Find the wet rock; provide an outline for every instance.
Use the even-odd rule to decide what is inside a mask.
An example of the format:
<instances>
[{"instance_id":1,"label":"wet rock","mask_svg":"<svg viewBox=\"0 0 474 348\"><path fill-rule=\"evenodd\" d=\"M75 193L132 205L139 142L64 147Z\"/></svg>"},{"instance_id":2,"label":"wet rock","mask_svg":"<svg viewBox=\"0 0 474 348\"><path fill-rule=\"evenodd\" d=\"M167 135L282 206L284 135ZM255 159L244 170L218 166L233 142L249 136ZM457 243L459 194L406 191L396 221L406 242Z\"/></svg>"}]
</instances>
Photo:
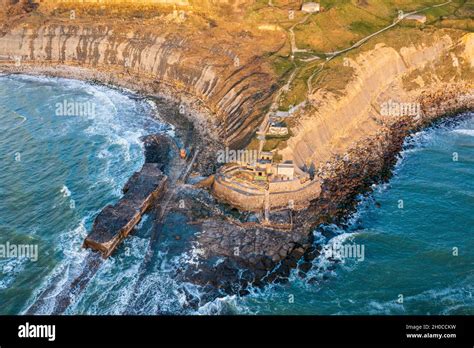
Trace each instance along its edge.
<instances>
[{"instance_id":1,"label":"wet rock","mask_svg":"<svg viewBox=\"0 0 474 348\"><path fill-rule=\"evenodd\" d=\"M161 171L158 164L152 163L145 163L140 171L133 174L131 178L126 183L123 190L125 195L122 200L130 201L133 206L143 214L151 204L163 190L166 182L167 178Z\"/></svg>"},{"instance_id":2,"label":"wet rock","mask_svg":"<svg viewBox=\"0 0 474 348\"><path fill-rule=\"evenodd\" d=\"M254 275L255 273L255 278L253 279L257 280L260 280L266 276L267 275L267 271L262 269L257 269L256 271L255 269Z\"/></svg>"},{"instance_id":3,"label":"wet rock","mask_svg":"<svg viewBox=\"0 0 474 348\"><path fill-rule=\"evenodd\" d=\"M272 261L275 263L279 262L281 259L279 255L277 254L276 254L272 256Z\"/></svg>"},{"instance_id":4,"label":"wet rock","mask_svg":"<svg viewBox=\"0 0 474 348\"><path fill-rule=\"evenodd\" d=\"M312 264L309 262L304 262L300 264L299 264L298 268L305 273L306 273L312 268Z\"/></svg>"},{"instance_id":5,"label":"wet rock","mask_svg":"<svg viewBox=\"0 0 474 348\"><path fill-rule=\"evenodd\" d=\"M286 248L283 248L279 250L278 255L282 258L283 258L287 256L287 252Z\"/></svg>"},{"instance_id":6,"label":"wet rock","mask_svg":"<svg viewBox=\"0 0 474 348\"><path fill-rule=\"evenodd\" d=\"M289 258L288 258L284 261L289 268L296 268L297 264L298 263L296 259L292 257L291 257Z\"/></svg>"},{"instance_id":7,"label":"wet rock","mask_svg":"<svg viewBox=\"0 0 474 348\"><path fill-rule=\"evenodd\" d=\"M171 147L171 141L166 135L158 134L151 134L153 135L148 135L141 138L143 142L145 151L145 163L157 163L160 169L160 170L164 170L165 165L169 160L169 155Z\"/></svg>"},{"instance_id":8,"label":"wet rock","mask_svg":"<svg viewBox=\"0 0 474 348\"><path fill-rule=\"evenodd\" d=\"M320 255L320 251L315 248L316 247L310 247L306 253L305 253L303 257L306 262L312 261L313 260ZM319 246L319 249L321 249L321 246Z\"/></svg>"},{"instance_id":9,"label":"wet rock","mask_svg":"<svg viewBox=\"0 0 474 348\"><path fill-rule=\"evenodd\" d=\"M300 247L298 247L294 249L293 250L291 253L292 257L298 260L303 256L305 252L304 248Z\"/></svg>"},{"instance_id":10,"label":"wet rock","mask_svg":"<svg viewBox=\"0 0 474 348\"><path fill-rule=\"evenodd\" d=\"M265 267L265 269L269 270L273 268L274 267L274 263L272 261L269 257L264 257L263 260L263 264Z\"/></svg>"}]
</instances>

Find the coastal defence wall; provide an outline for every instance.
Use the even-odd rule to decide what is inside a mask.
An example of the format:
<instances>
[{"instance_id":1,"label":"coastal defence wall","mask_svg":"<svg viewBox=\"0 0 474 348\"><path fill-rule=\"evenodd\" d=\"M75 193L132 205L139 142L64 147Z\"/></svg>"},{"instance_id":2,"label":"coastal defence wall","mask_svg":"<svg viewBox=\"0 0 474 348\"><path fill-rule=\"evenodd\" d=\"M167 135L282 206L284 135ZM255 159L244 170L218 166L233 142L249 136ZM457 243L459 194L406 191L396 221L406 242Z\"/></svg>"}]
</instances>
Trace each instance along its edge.
<instances>
[{"instance_id":1,"label":"coastal defence wall","mask_svg":"<svg viewBox=\"0 0 474 348\"><path fill-rule=\"evenodd\" d=\"M321 187L319 182L315 180L302 184L297 180L273 182L268 183L270 209L283 209L292 206L297 210L308 206L309 202L313 199L318 196L321 191ZM217 174L212 189L213 193L217 198L230 204L244 211L260 211L264 209L265 193L263 189L252 188L234 181L229 181L223 174Z\"/></svg>"},{"instance_id":2,"label":"coastal defence wall","mask_svg":"<svg viewBox=\"0 0 474 348\"><path fill-rule=\"evenodd\" d=\"M0 65L7 66L10 71L43 73L81 79L92 79L125 87L149 94L171 95L184 104L188 101L196 101L205 106L211 116L197 120L206 125L201 127L210 134L216 134L220 141L234 148L241 148L246 144L260 124L266 109L271 104L273 92L279 87L273 66L263 57L270 52L278 51L285 41L285 33L276 33L269 37L268 33L259 31L247 32L233 28L222 29L202 25L198 31L193 24L180 23L171 12L149 26L133 23L83 18L78 14L75 20L53 18L45 24L33 18L0 33ZM15 61L21 62L21 66L15 67Z\"/></svg>"}]
</instances>

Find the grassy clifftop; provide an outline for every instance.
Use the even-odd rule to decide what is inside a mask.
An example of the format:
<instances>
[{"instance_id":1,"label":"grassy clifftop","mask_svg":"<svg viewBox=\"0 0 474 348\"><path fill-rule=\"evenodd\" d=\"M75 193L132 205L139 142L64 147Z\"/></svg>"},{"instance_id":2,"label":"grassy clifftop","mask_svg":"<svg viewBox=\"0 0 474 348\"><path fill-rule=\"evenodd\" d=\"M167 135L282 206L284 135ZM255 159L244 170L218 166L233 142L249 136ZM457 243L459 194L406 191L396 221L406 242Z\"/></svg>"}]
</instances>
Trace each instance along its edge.
<instances>
[{"instance_id":1,"label":"grassy clifftop","mask_svg":"<svg viewBox=\"0 0 474 348\"><path fill-rule=\"evenodd\" d=\"M344 60L380 44L396 48L427 43L438 31L458 38L464 33L473 30L474 2L465 0L348 0L321 0L321 12L308 15L300 10L303 0L234 0L213 2L209 0L191 0L183 5L148 3L99 4L70 2L61 3L44 1L39 3L39 7L22 10L18 4L14 6L14 11L3 17L6 7L0 8L0 37L14 27L33 28L54 25L73 29L77 26L91 29L90 40L94 40L94 32L111 31L118 44L128 40L130 47L146 47L154 37L164 37L167 45L179 51L179 60L171 59L173 68L188 76L186 69L199 70L200 65L208 67L212 71L219 71L218 76L224 78L242 77L242 82L252 77L269 83L246 85L241 83L242 95L230 95L225 99L225 103L245 103L252 97L258 105L258 113L267 110L273 101L281 111L304 102L316 90L323 88L336 95L341 94L353 75L353 69L345 64ZM356 43L393 24L400 10L405 13L422 10L426 18L425 24L410 20L403 20L359 46L339 54L332 53L349 48ZM237 124L246 120L243 113L235 122L229 122L225 127L230 134ZM244 128L250 134L256 132L256 121ZM277 100L272 101L270 95L277 95L277 84L284 89ZM242 111L239 105L222 112L238 114ZM186 51L178 49L182 42L186 42ZM191 57L196 63L185 63Z\"/></svg>"},{"instance_id":2,"label":"grassy clifftop","mask_svg":"<svg viewBox=\"0 0 474 348\"><path fill-rule=\"evenodd\" d=\"M464 0L454 0L449 3L445 0L382 0L349 0L321 1L321 13L308 15L300 11L300 2L281 0L272 1L273 6L269 6L266 0L258 0L248 12L246 19L258 23L272 23L287 31L293 28L295 45L298 50L291 60L291 50L289 44L275 56L273 62L276 73L286 79L294 68L298 69L287 93L283 94L279 107L284 110L305 100L309 81L313 83L314 87L323 86L333 91L343 90L351 74L351 69L343 65L343 58L354 52L359 52L381 43L394 47L401 47L411 44L423 44L431 34L441 29L453 29L447 33L460 37L458 33L472 32L474 28L474 3ZM334 61L326 64L326 58L332 58L331 52L346 49L363 39L391 25L397 18L400 10L404 13L423 10L419 13L426 16L426 22L422 23L412 20L404 20L380 35L372 38L358 48L342 54ZM328 70L336 70L338 78L328 79Z\"/></svg>"}]
</instances>

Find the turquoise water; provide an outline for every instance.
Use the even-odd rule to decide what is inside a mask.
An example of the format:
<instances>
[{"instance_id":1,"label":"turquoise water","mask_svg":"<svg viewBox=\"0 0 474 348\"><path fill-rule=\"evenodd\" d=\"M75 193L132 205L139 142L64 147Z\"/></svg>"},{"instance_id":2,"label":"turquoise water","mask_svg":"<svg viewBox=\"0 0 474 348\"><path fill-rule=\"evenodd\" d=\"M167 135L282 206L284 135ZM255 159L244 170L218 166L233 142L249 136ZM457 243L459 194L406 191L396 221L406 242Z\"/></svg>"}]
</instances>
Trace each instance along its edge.
<instances>
[{"instance_id":1,"label":"turquoise water","mask_svg":"<svg viewBox=\"0 0 474 348\"><path fill-rule=\"evenodd\" d=\"M113 89L65 79L53 79L23 76L0 76L0 243L38 245L38 260L34 262L27 258L0 258L0 314L21 312L37 290L46 285L53 274L64 273L64 279L72 276L87 253L80 247L94 217L106 204L116 201L121 195L121 188L132 173L140 168L144 160L143 151L139 138L144 134L165 130L164 126L150 118L151 106ZM94 105L94 109L85 107L86 112L68 115L58 112L58 105L65 102L77 105Z\"/></svg>"},{"instance_id":2,"label":"turquoise water","mask_svg":"<svg viewBox=\"0 0 474 348\"><path fill-rule=\"evenodd\" d=\"M361 201L359 210L346 229L333 228L339 235L334 238L343 244L364 246L364 260L360 261L353 257L342 258L340 263L335 266L324 258L313 263L320 271L313 270L308 279L303 280L294 274L289 284L273 286L237 302L239 310L265 314L433 314L474 314L474 118L472 114L453 127L445 126L420 132L409 140L390 183L376 188L372 197ZM315 232L317 239L323 238L320 233Z\"/></svg>"},{"instance_id":3,"label":"turquoise water","mask_svg":"<svg viewBox=\"0 0 474 348\"><path fill-rule=\"evenodd\" d=\"M293 273L288 283L253 289L250 295L245 297L227 296L209 302L203 300L197 308L188 308L186 294L202 297L201 288L176 280L177 269L193 261L187 242L196 231L182 223L185 219L176 213L168 216L156 247L154 259L142 270L143 259L148 249L152 224L150 218L145 218L114 255L103 264L74 302L67 309L65 314L156 314L160 313L213 314L231 313L246 314L474 314L474 118L471 114L453 126L444 126L418 133L409 141L390 183L376 187L373 196L361 200L360 208L346 229L324 226L338 234L328 242L319 231L315 231L316 241L327 243L364 246L364 258L343 258L336 264L326 256L313 261L314 267L304 279ZM155 109L146 101L113 89L70 80L20 76L0 76L0 243L33 244L38 246L38 259L35 263L27 258L0 258L0 314L23 314L45 288L53 289L51 300L87 267L85 261L90 252L81 248L82 242L102 206L120 199L122 184L143 164L143 150L139 140L141 135L170 130L151 117ZM65 101L92 103L95 108L93 115L58 116L57 104ZM51 313L51 304L47 301L38 312Z\"/></svg>"}]
</instances>

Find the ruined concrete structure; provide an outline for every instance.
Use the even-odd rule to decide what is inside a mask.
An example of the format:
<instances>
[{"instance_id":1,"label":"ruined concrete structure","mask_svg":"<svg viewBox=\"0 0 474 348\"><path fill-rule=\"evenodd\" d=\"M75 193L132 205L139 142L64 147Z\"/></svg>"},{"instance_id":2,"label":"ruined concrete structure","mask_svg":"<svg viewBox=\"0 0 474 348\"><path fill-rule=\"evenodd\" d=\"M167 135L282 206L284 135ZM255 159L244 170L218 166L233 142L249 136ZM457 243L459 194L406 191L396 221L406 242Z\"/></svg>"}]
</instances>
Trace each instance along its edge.
<instances>
[{"instance_id":1,"label":"ruined concrete structure","mask_svg":"<svg viewBox=\"0 0 474 348\"><path fill-rule=\"evenodd\" d=\"M95 219L92 231L86 238L83 245L86 248L91 248L102 253L103 257L108 258L125 237L126 238L136 225L141 219L143 215L160 196L164 189L167 179L166 175L163 174L156 163L146 163L140 171L135 173L129 180L124 188L124 196L119 202L114 205L107 205L99 214Z\"/></svg>"},{"instance_id":2,"label":"ruined concrete structure","mask_svg":"<svg viewBox=\"0 0 474 348\"><path fill-rule=\"evenodd\" d=\"M99 213L94 222L92 230L83 242L83 247L92 249L101 253L104 258L109 257L118 246L133 230L136 225L149 208L164 194L168 178L162 171L168 159L169 145L167 138L162 135L152 135L147 136L142 139L145 147L145 163L140 171L134 173L124 186L123 190L124 196L115 205L108 205Z\"/></svg>"}]
</instances>

